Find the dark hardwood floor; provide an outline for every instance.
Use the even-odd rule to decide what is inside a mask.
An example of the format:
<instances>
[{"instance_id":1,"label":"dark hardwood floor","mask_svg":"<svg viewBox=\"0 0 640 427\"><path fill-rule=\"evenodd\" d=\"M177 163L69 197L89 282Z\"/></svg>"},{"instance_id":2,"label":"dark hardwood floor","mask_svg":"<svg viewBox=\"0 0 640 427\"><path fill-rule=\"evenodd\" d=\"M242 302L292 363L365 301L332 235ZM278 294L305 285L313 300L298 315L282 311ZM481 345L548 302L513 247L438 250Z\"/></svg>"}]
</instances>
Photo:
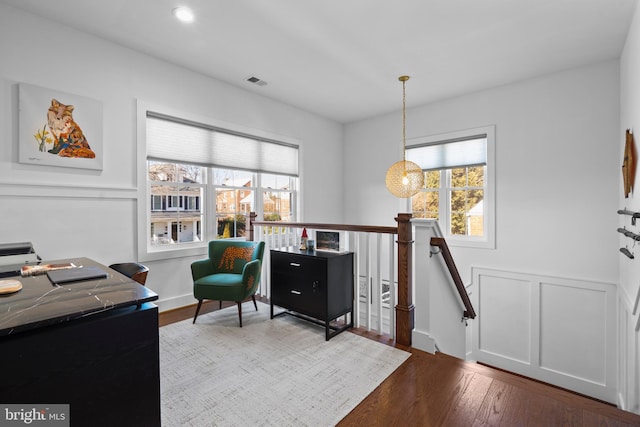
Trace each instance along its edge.
<instances>
[{"instance_id":1,"label":"dark hardwood floor","mask_svg":"<svg viewBox=\"0 0 640 427\"><path fill-rule=\"evenodd\" d=\"M620 410L611 405L513 374L479 364L471 363L440 353L434 355L419 350L403 348L413 354L404 363L339 423L338 427L357 426L449 426L453 427L518 426L580 426L623 427L640 426L640 416ZM194 317L194 305L160 313L160 326ZM393 346L389 339L354 328L352 332ZM218 302L204 302L201 313L218 310ZM224 303L222 308L236 304Z\"/></svg>"}]
</instances>

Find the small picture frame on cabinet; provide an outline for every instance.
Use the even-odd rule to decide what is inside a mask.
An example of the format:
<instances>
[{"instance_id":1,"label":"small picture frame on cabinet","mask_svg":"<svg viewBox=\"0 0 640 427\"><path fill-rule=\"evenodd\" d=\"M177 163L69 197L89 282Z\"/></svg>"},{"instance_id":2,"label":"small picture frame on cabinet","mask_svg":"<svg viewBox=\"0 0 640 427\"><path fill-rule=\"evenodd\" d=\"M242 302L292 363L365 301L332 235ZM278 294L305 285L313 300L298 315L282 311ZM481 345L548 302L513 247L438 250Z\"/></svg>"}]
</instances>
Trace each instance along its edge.
<instances>
[{"instance_id":1,"label":"small picture frame on cabinet","mask_svg":"<svg viewBox=\"0 0 640 427\"><path fill-rule=\"evenodd\" d=\"M345 244L341 238L340 232L330 231L316 231L316 250L321 251L327 251L340 252L344 250L343 245Z\"/></svg>"}]
</instances>

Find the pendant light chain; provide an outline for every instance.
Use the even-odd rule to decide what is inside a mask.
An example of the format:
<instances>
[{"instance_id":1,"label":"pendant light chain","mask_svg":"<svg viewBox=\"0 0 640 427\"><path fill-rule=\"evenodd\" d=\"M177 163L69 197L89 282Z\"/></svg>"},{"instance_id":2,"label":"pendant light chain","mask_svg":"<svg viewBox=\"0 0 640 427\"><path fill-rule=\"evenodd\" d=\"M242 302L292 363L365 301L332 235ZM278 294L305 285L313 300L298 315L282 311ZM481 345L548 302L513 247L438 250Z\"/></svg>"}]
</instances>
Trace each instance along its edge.
<instances>
[{"instance_id":1,"label":"pendant light chain","mask_svg":"<svg viewBox=\"0 0 640 427\"><path fill-rule=\"evenodd\" d=\"M410 77L404 76L399 78L402 82L403 88L402 112L402 131L403 153L403 160L406 160L406 91L405 87L406 81Z\"/></svg>"},{"instance_id":2,"label":"pendant light chain","mask_svg":"<svg viewBox=\"0 0 640 427\"><path fill-rule=\"evenodd\" d=\"M409 76L402 76L398 78L402 83L402 148L403 170L404 170L403 174L405 177L407 173L406 170L406 86L406 82L409 78Z\"/></svg>"}]
</instances>

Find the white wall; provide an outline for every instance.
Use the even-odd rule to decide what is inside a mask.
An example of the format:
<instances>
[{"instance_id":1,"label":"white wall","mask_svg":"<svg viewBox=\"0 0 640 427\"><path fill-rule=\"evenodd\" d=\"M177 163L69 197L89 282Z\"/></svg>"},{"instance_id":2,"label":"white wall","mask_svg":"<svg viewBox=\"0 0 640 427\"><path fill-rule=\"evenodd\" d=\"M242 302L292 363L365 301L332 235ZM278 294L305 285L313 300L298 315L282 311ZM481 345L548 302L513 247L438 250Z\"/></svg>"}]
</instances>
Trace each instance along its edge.
<instances>
[{"instance_id":1,"label":"white wall","mask_svg":"<svg viewBox=\"0 0 640 427\"><path fill-rule=\"evenodd\" d=\"M464 282L469 284L471 264L520 271L597 280L618 283L618 263L617 208L621 161L617 150L619 135L619 69L617 60L540 77L407 110L407 139L490 125L496 125L496 250L451 247ZM386 169L399 158L400 113L395 113L350 124L345 127L346 164L368 164L367 168L347 168L346 173L346 219L348 223L394 225L393 217L402 210L398 201L384 187ZM410 84L437 84L437 82L419 82L420 76L413 76ZM407 85L407 99L411 96L411 85Z\"/></svg>"},{"instance_id":2,"label":"white wall","mask_svg":"<svg viewBox=\"0 0 640 427\"><path fill-rule=\"evenodd\" d=\"M415 325L412 335L412 347L432 353L438 351L467 361L470 350L467 346L467 329L471 320L462 320L466 310L444 261L444 257L439 249L430 247L430 241L432 237L443 237L437 221L422 219L413 219L415 245L414 252L419 253L428 253L433 252L433 256L425 256L421 262L414 262L414 281Z\"/></svg>"},{"instance_id":3,"label":"white wall","mask_svg":"<svg viewBox=\"0 0 640 427\"><path fill-rule=\"evenodd\" d=\"M640 251L635 251L632 243L626 237L619 235L619 247L629 246L636 258L632 260L624 256L619 256L620 276L619 309L619 405L628 410L640 413L640 310L637 305L640 294ZM619 129L618 160L622 162L626 129L633 129L636 149L640 146L640 8L637 7L620 61L621 87L621 111ZM635 179L636 187L628 199L623 197L622 179L618 187L619 207L640 212L640 196L636 190L640 184L637 173ZM618 225L640 234L640 224L635 227L630 224L630 216L620 216Z\"/></svg>"},{"instance_id":4,"label":"white wall","mask_svg":"<svg viewBox=\"0 0 640 427\"><path fill-rule=\"evenodd\" d=\"M0 5L0 140L3 148L0 152L0 242L32 241L39 255L45 259L86 256L103 263L135 260L138 206L137 183L136 173L142 159L136 159L136 101L139 100L196 115L298 140L301 144L301 183L303 220L314 222L343 222L342 210L335 207L342 197L342 125L142 54L4 5ZM104 170L96 171L18 164L18 118L17 83L26 83L100 100L103 106ZM160 294L161 309L192 302L189 258L151 263L147 285Z\"/></svg>"},{"instance_id":5,"label":"white wall","mask_svg":"<svg viewBox=\"0 0 640 427\"><path fill-rule=\"evenodd\" d=\"M638 375L638 334L627 343L616 338L616 304L619 273L618 194L621 188L619 61L610 61L557 73L407 110L407 139L491 125L496 125L496 249L480 249L449 245L462 279L469 288L478 316L472 323L473 357L497 367L517 372L611 402L636 399L638 387L637 382L627 385L634 395L619 397L619 385L626 374ZM386 169L399 157L397 132L401 125L397 113L348 124L345 129L347 164L359 162L371 165L366 169L346 171L346 219L349 223L392 224L394 216L408 208L385 191L384 180ZM438 319L431 319L435 311L430 308L435 275L423 273L416 266L415 291L416 344L425 337L436 338L427 325L451 321L444 312ZM415 264L430 264L428 246L417 240L421 234L416 230ZM500 273L498 279L472 277L472 267ZM619 357L629 370L617 372ZM440 287L449 286L440 279Z\"/></svg>"}]
</instances>

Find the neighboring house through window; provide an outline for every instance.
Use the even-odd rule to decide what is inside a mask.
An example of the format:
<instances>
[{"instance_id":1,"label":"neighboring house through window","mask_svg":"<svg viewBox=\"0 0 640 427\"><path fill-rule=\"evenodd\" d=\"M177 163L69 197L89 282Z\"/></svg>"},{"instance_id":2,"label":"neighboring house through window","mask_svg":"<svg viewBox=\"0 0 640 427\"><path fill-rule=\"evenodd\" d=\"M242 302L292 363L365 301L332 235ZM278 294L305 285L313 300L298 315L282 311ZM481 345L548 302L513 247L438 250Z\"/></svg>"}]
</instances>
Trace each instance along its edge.
<instances>
[{"instance_id":1,"label":"neighboring house through window","mask_svg":"<svg viewBox=\"0 0 640 427\"><path fill-rule=\"evenodd\" d=\"M411 210L415 218L437 219L441 229L448 241L453 245L495 248L495 222L494 218L495 194L494 164L495 130L492 126L415 139L407 141L406 158L416 163L423 169L425 176L425 188L411 198Z\"/></svg>"},{"instance_id":2,"label":"neighboring house through window","mask_svg":"<svg viewBox=\"0 0 640 427\"><path fill-rule=\"evenodd\" d=\"M253 211L266 220L295 221L297 213L298 187L298 148L296 144L221 128L143 109L145 115L144 132L146 143L146 164L147 200L145 224L140 230L139 242L144 242L144 253L149 254L203 247L209 240L227 238L247 239L248 214Z\"/></svg>"}]
</instances>

